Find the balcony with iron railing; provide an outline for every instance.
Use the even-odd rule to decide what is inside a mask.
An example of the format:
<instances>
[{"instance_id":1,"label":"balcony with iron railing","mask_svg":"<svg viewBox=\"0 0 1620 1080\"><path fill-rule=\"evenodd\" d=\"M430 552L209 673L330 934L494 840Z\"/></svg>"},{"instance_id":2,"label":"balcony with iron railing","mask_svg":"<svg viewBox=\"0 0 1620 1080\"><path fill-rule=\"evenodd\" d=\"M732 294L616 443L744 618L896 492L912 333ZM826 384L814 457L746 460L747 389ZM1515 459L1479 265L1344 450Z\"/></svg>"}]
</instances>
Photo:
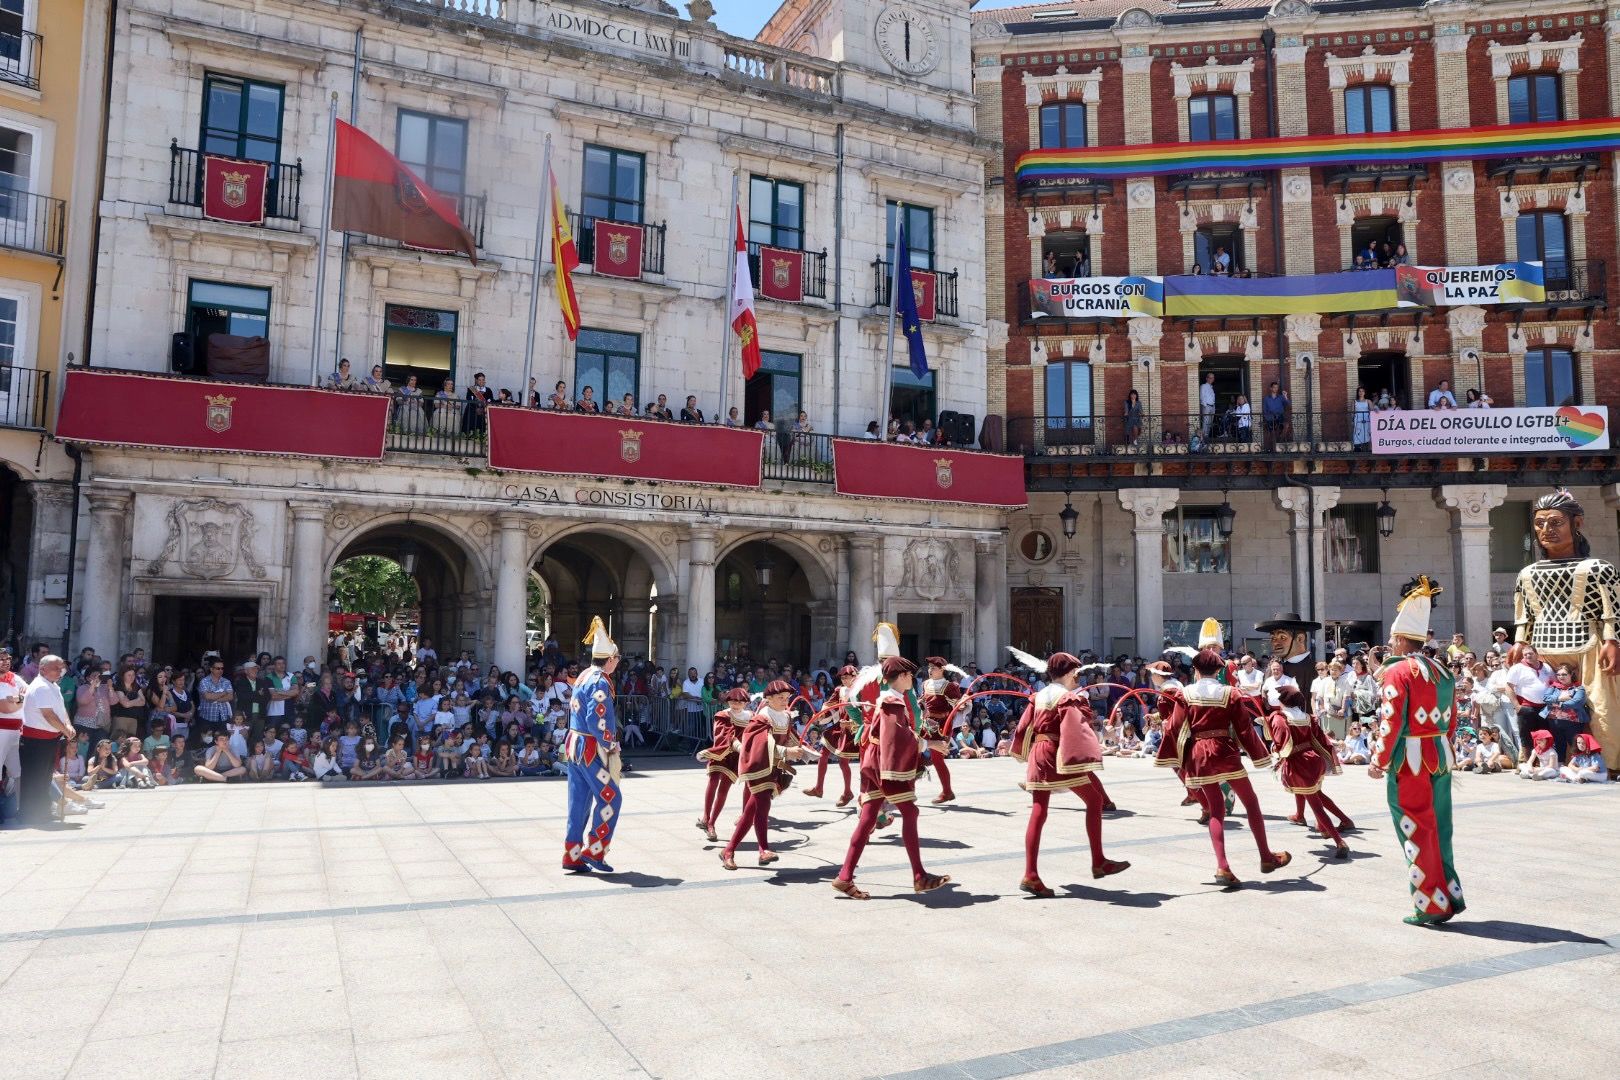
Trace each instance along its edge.
<instances>
[{"instance_id":1,"label":"balcony with iron railing","mask_svg":"<svg viewBox=\"0 0 1620 1080\"><path fill-rule=\"evenodd\" d=\"M931 273L935 280L935 314L956 319L960 315L958 292L959 273L955 271L926 270L915 268L914 273ZM888 309L891 293L891 277L889 263L883 259L878 259L873 262L875 300L873 306L882 309Z\"/></svg>"},{"instance_id":2,"label":"balcony with iron railing","mask_svg":"<svg viewBox=\"0 0 1620 1080\"><path fill-rule=\"evenodd\" d=\"M642 273L664 275L666 224L662 223L625 222L602 218L604 222L627 225L635 225L643 230L642 249ZM595 266L595 239L594 224L599 219L570 211L568 218L581 264Z\"/></svg>"},{"instance_id":3,"label":"balcony with iron railing","mask_svg":"<svg viewBox=\"0 0 1620 1080\"><path fill-rule=\"evenodd\" d=\"M0 32L0 81L32 90L39 90L40 61L43 39L41 35L26 30Z\"/></svg>"},{"instance_id":4,"label":"balcony with iron railing","mask_svg":"<svg viewBox=\"0 0 1620 1080\"><path fill-rule=\"evenodd\" d=\"M815 251L786 248L775 248L779 250L793 252L802 258L801 284L803 296L825 300L827 295L827 250ZM761 266L761 247L770 246L750 242L747 246L750 273L756 292L764 292L764 281L761 270L769 269Z\"/></svg>"},{"instance_id":5,"label":"balcony with iron railing","mask_svg":"<svg viewBox=\"0 0 1620 1080\"><path fill-rule=\"evenodd\" d=\"M484 233L486 196L480 195L439 192L440 197L449 201L456 211L458 218L471 236L476 248L482 252L484 245ZM443 249L422 248L402 243L394 239L366 234L366 243L380 246L423 251L438 251Z\"/></svg>"},{"instance_id":6,"label":"balcony with iron railing","mask_svg":"<svg viewBox=\"0 0 1620 1080\"><path fill-rule=\"evenodd\" d=\"M47 370L0 364L0 427L46 430L51 397L50 388L51 372Z\"/></svg>"},{"instance_id":7,"label":"balcony with iron railing","mask_svg":"<svg viewBox=\"0 0 1620 1080\"><path fill-rule=\"evenodd\" d=\"M65 200L30 192L0 188L0 247L60 258L64 255Z\"/></svg>"},{"instance_id":8,"label":"balcony with iron railing","mask_svg":"<svg viewBox=\"0 0 1620 1080\"><path fill-rule=\"evenodd\" d=\"M265 188L265 218L293 223L289 227L296 228L300 211L302 164L300 159L292 164L269 162ZM168 203L201 209L203 202L203 154L198 150L179 146L177 139L171 139L171 168Z\"/></svg>"}]
</instances>

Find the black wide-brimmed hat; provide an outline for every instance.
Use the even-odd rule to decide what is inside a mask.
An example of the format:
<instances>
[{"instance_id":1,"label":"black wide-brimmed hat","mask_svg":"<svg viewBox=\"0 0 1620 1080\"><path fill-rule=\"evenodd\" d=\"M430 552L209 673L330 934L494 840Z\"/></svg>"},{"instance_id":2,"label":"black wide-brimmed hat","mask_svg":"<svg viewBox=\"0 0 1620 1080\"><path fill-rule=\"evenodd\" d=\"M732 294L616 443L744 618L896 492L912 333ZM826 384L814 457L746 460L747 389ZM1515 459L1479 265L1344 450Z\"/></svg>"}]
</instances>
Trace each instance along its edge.
<instances>
[{"instance_id":1,"label":"black wide-brimmed hat","mask_svg":"<svg viewBox=\"0 0 1620 1080\"><path fill-rule=\"evenodd\" d=\"M1255 625L1255 631L1263 633L1269 633L1280 630L1304 632L1320 629L1321 624L1304 619L1298 612L1279 612L1270 620Z\"/></svg>"}]
</instances>

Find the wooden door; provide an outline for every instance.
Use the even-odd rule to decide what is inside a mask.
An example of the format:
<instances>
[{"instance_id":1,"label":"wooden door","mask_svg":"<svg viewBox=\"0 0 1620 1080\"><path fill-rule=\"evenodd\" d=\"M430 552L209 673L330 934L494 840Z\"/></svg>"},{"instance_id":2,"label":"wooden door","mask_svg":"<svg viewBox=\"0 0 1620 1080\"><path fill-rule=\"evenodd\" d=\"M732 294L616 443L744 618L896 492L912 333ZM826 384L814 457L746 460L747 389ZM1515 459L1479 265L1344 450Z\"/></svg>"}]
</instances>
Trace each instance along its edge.
<instances>
[{"instance_id":1,"label":"wooden door","mask_svg":"<svg viewBox=\"0 0 1620 1080\"><path fill-rule=\"evenodd\" d=\"M1012 589L1011 604L1012 644L1024 651L1043 657L1063 649L1063 592L1061 588L1024 587Z\"/></svg>"}]
</instances>

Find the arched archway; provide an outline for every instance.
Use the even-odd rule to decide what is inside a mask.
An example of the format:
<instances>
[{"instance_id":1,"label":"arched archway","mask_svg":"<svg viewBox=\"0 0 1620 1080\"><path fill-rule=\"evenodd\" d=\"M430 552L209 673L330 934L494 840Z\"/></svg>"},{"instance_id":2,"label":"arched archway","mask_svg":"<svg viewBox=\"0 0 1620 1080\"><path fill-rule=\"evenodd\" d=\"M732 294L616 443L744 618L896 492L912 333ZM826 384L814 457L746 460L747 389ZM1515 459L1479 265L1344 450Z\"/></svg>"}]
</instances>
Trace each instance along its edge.
<instances>
[{"instance_id":1,"label":"arched archway","mask_svg":"<svg viewBox=\"0 0 1620 1080\"><path fill-rule=\"evenodd\" d=\"M358 556L382 556L396 563L415 581L420 598L414 620L419 624L418 641L429 641L442 659L452 659L467 649L482 657L488 650L480 639L492 595L472 551L446 529L424 520L403 518L368 525L340 545L331 567ZM410 623L412 612L398 612L400 622Z\"/></svg>"},{"instance_id":2,"label":"arched archway","mask_svg":"<svg viewBox=\"0 0 1620 1080\"><path fill-rule=\"evenodd\" d=\"M657 596L673 597L675 590L668 566L639 535L589 525L567 531L552 539L536 557L532 570L538 575L547 598L548 630L566 656L579 655L581 640L593 617L601 616L625 657L653 658L662 643L660 613L667 623L669 611L657 612Z\"/></svg>"},{"instance_id":3,"label":"arched archway","mask_svg":"<svg viewBox=\"0 0 1620 1080\"><path fill-rule=\"evenodd\" d=\"M26 631L31 544L34 514L33 500L21 475L8 465L0 465L0 518L4 523L0 528L0 642L24 646L21 636Z\"/></svg>"},{"instance_id":4,"label":"arched archway","mask_svg":"<svg viewBox=\"0 0 1620 1080\"><path fill-rule=\"evenodd\" d=\"M814 667L831 658L829 652L836 627L835 584L813 554L794 540L781 537L743 537L724 550L717 559L715 589L715 624L718 655L728 661L749 661L762 664L771 659L801 667Z\"/></svg>"}]
</instances>

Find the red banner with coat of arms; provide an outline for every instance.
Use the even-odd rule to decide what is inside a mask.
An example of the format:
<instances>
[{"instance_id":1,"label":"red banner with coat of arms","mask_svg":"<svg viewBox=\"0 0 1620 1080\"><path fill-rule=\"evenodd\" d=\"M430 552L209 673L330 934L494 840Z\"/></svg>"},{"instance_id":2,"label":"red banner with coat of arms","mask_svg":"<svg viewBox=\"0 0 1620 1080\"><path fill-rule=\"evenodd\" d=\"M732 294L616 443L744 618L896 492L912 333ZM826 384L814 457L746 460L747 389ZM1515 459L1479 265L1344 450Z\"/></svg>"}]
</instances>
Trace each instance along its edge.
<instances>
[{"instance_id":1,"label":"red banner with coat of arms","mask_svg":"<svg viewBox=\"0 0 1620 1080\"><path fill-rule=\"evenodd\" d=\"M1004 507L1022 507L1027 505L1022 457L862 440L834 439L833 446L835 485L838 494L878 498L947 502Z\"/></svg>"},{"instance_id":2,"label":"red banner with coat of arms","mask_svg":"<svg viewBox=\"0 0 1620 1080\"><path fill-rule=\"evenodd\" d=\"M763 431L496 406L488 410L489 462L492 469L581 476L641 479L705 485L758 487L762 479Z\"/></svg>"},{"instance_id":3,"label":"red banner with coat of arms","mask_svg":"<svg viewBox=\"0 0 1620 1080\"><path fill-rule=\"evenodd\" d=\"M803 284L804 252L762 245L759 249L760 268L758 285L761 295L769 299L794 303L802 302L804 293Z\"/></svg>"},{"instance_id":4,"label":"red banner with coat of arms","mask_svg":"<svg viewBox=\"0 0 1620 1080\"><path fill-rule=\"evenodd\" d=\"M923 321L934 321L936 317L937 276L931 271L925 270L912 270L911 274L918 316Z\"/></svg>"},{"instance_id":5,"label":"red banner with coat of arms","mask_svg":"<svg viewBox=\"0 0 1620 1080\"><path fill-rule=\"evenodd\" d=\"M203 159L203 184L202 201L203 215L208 219L246 225L261 225L265 221L268 163L205 155Z\"/></svg>"},{"instance_id":6,"label":"red banner with coat of arms","mask_svg":"<svg viewBox=\"0 0 1620 1080\"><path fill-rule=\"evenodd\" d=\"M642 275L642 254L644 231L640 225L596 219L593 224L593 270L596 274L638 280Z\"/></svg>"},{"instance_id":7,"label":"red banner with coat of arms","mask_svg":"<svg viewBox=\"0 0 1620 1080\"><path fill-rule=\"evenodd\" d=\"M210 381L96 369L69 368L56 433L59 439L76 443L287 456L376 461L382 459L390 401L385 395Z\"/></svg>"}]
</instances>

